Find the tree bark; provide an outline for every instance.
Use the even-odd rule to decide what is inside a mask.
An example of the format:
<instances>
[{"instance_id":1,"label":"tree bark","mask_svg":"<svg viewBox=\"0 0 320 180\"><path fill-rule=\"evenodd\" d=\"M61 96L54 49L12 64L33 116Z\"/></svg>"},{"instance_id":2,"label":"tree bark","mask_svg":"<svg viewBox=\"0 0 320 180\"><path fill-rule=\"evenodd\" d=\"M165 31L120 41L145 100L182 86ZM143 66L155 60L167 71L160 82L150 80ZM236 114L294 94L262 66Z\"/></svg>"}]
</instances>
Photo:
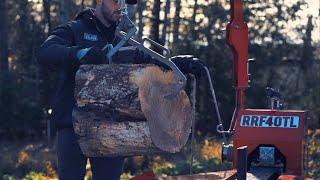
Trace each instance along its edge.
<instances>
[{"instance_id":1,"label":"tree bark","mask_svg":"<svg viewBox=\"0 0 320 180\"><path fill-rule=\"evenodd\" d=\"M7 13L6 0L1 0L0 3L0 17L1 21L0 26L0 62L0 70L3 74L3 72L7 72L9 67L8 66L8 28L7 17Z\"/></svg>"},{"instance_id":2,"label":"tree bark","mask_svg":"<svg viewBox=\"0 0 320 180\"><path fill-rule=\"evenodd\" d=\"M46 34L47 33L51 32L52 27L51 22L50 8L51 6L51 0L43 0L43 6L44 10L45 22L44 20L45 24L45 27L48 27L46 28L45 29Z\"/></svg>"},{"instance_id":3,"label":"tree bark","mask_svg":"<svg viewBox=\"0 0 320 180\"><path fill-rule=\"evenodd\" d=\"M173 44L174 44L178 43L179 39L179 31L180 23L181 17L180 19L181 4L181 0L176 0L175 3L175 13L173 27Z\"/></svg>"},{"instance_id":4,"label":"tree bark","mask_svg":"<svg viewBox=\"0 0 320 180\"><path fill-rule=\"evenodd\" d=\"M150 153L161 152L152 142L147 124L148 123L144 121L136 122L114 122L107 120L103 117L91 112L84 111L76 107L73 112L74 122L74 127L75 131L79 137L79 144L84 154L89 157L116 156L131 156Z\"/></svg>"},{"instance_id":5,"label":"tree bark","mask_svg":"<svg viewBox=\"0 0 320 180\"><path fill-rule=\"evenodd\" d=\"M61 24L64 23L65 23L69 20L70 16L71 8L71 1L69 0L59 0L59 19Z\"/></svg>"},{"instance_id":6,"label":"tree bark","mask_svg":"<svg viewBox=\"0 0 320 180\"><path fill-rule=\"evenodd\" d=\"M195 0L194 3L195 3L193 9L193 14L191 19L190 28L192 30L190 30L192 38L193 43L195 40L196 42L197 37L196 28L195 30L196 24L196 19L197 11L199 6L198 4L198 0Z\"/></svg>"},{"instance_id":7,"label":"tree bark","mask_svg":"<svg viewBox=\"0 0 320 180\"><path fill-rule=\"evenodd\" d=\"M138 41L141 41L143 36L143 29L144 25L143 18L143 12L146 5L146 4L145 0L140 0L142 1L138 1L137 7L138 17L138 32L137 37Z\"/></svg>"},{"instance_id":8,"label":"tree bark","mask_svg":"<svg viewBox=\"0 0 320 180\"><path fill-rule=\"evenodd\" d=\"M174 153L180 151L187 141L190 131L192 118L190 102L186 94L183 90L176 94L172 94L175 86L175 80L172 72L164 72L157 67L150 65L118 65L113 64L96 66L92 65L81 66L76 75L76 85L75 89L76 107L73 112L74 125L75 131L79 136L80 147L87 156L122 156L147 154L160 151L170 152Z\"/></svg>"},{"instance_id":9,"label":"tree bark","mask_svg":"<svg viewBox=\"0 0 320 180\"><path fill-rule=\"evenodd\" d=\"M155 0L153 5L152 12L152 25L150 34L152 39L157 42L159 43L160 39L159 34L160 18L160 7L161 3L160 0ZM154 46L153 48L156 52L160 52L162 51L158 48Z\"/></svg>"},{"instance_id":10,"label":"tree bark","mask_svg":"<svg viewBox=\"0 0 320 180\"><path fill-rule=\"evenodd\" d=\"M164 14L163 27L161 37L161 41L162 45L165 45L166 44L166 40L167 30L170 24L168 16L169 15L171 2L170 0L167 0L165 6Z\"/></svg>"},{"instance_id":11,"label":"tree bark","mask_svg":"<svg viewBox=\"0 0 320 180\"><path fill-rule=\"evenodd\" d=\"M84 0L81 0L80 9L80 13L85 7Z\"/></svg>"}]
</instances>

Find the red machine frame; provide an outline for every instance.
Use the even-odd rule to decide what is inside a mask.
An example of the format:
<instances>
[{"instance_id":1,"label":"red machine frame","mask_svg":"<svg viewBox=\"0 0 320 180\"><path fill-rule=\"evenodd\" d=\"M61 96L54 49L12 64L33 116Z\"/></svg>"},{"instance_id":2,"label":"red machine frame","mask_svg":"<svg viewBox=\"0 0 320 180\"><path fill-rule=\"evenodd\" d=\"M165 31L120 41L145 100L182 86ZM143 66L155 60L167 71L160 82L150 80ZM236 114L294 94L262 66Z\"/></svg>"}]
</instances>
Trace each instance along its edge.
<instances>
[{"instance_id":1,"label":"red machine frame","mask_svg":"<svg viewBox=\"0 0 320 180\"><path fill-rule=\"evenodd\" d=\"M303 142L305 131L306 115L306 111L292 110L260 109L245 109L245 91L248 87L248 29L247 25L244 21L243 14L243 6L241 0L231 0L231 20L227 27L227 42L234 54L234 61L233 70L234 86L236 94L236 103L234 113L230 125L229 131L234 132L233 137L234 149L243 146L248 146L247 156L249 156L255 148L262 144L275 145L286 158L286 169L285 173L289 173L293 175L301 176L305 176L304 155L304 150L305 150ZM241 117L244 115L277 116L281 117L292 116L297 116L300 120L297 128L258 127L245 127L241 126ZM233 167L236 168L237 162L237 152L233 151Z\"/></svg>"}]
</instances>

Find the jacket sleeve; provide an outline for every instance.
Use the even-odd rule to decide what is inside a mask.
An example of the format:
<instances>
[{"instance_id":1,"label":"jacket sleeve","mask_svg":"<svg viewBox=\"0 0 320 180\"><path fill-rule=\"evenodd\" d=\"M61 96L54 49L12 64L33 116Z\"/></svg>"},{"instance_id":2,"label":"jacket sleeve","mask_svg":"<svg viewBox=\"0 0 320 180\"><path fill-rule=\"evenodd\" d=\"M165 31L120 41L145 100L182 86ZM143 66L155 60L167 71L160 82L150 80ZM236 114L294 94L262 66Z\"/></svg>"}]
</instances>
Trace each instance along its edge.
<instances>
[{"instance_id":1,"label":"jacket sleeve","mask_svg":"<svg viewBox=\"0 0 320 180\"><path fill-rule=\"evenodd\" d=\"M71 27L71 23L67 23L67 24L62 25L55 28L49 36L44 42L41 46L37 55L37 57L39 64L50 68L51 69L57 70L63 68L65 68L72 65L72 64L75 60L75 53L78 48L74 45L74 36Z\"/></svg>"}]
</instances>

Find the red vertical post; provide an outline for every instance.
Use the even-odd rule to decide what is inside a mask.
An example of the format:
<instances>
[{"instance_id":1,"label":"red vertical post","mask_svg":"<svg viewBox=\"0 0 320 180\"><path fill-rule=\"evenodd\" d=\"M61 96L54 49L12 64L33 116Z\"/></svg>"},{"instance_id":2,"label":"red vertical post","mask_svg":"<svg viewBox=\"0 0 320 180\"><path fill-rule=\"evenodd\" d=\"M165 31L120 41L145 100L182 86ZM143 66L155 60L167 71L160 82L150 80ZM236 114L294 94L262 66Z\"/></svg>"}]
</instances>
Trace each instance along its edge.
<instances>
[{"instance_id":1,"label":"red vertical post","mask_svg":"<svg viewBox=\"0 0 320 180\"><path fill-rule=\"evenodd\" d=\"M248 28L246 23L244 22L243 13L242 1L240 0L231 0L231 19L228 25L227 26L227 42L228 44L231 48L233 52L234 56L234 63L233 67L234 75L234 84L235 88L246 89L248 86L248 72L247 68L248 58Z\"/></svg>"},{"instance_id":2,"label":"red vertical post","mask_svg":"<svg viewBox=\"0 0 320 180\"><path fill-rule=\"evenodd\" d=\"M236 105L233 118L231 122L229 130L233 130L239 109L243 109L245 104L245 96L244 92L248 86L248 29L247 25L244 20L243 14L243 5L241 0L231 0L230 3L231 7L230 11L231 17L230 21L227 26L227 31L226 38L228 44L232 50L234 59L233 64L233 78L234 82L233 84L235 88L236 94Z\"/></svg>"}]
</instances>

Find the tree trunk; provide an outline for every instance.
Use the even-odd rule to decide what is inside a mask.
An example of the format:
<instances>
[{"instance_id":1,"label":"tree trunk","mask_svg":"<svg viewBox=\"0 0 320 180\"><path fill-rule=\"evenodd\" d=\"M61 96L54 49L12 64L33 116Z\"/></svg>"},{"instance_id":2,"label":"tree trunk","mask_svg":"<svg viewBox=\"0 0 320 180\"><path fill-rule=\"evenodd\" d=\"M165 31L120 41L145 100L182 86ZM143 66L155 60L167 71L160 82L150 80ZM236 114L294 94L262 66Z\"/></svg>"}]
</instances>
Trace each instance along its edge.
<instances>
[{"instance_id":1,"label":"tree trunk","mask_svg":"<svg viewBox=\"0 0 320 180\"><path fill-rule=\"evenodd\" d=\"M28 0L19 0L17 4L19 8L19 17L20 17L17 22L17 35L18 37L16 42L15 49L16 54L18 54L19 63L21 63L23 68L27 70L30 66L32 58L32 40L31 35L32 37L32 32L30 24L32 24L32 21L29 15L31 12L28 8ZM28 38L24 37L28 36Z\"/></svg>"},{"instance_id":2,"label":"tree trunk","mask_svg":"<svg viewBox=\"0 0 320 180\"><path fill-rule=\"evenodd\" d=\"M80 13L85 7L84 0L81 0L80 9Z\"/></svg>"},{"instance_id":3,"label":"tree trunk","mask_svg":"<svg viewBox=\"0 0 320 180\"><path fill-rule=\"evenodd\" d=\"M52 27L51 22L50 8L51 6L51 0L43 0L43 6L44 10L45 22L44 20L45 24L45 32L47 33L51 32Z\"/></svg>"},{"instance_id":4,"label":"tree trunk","mask_svg":"<svg viewBox=\"0 0 320 180\"><path fill-rule=\"evenodd\" d=\"M153 5L152 14L152 23L151 32L150 34L152 39L157 42L159 43L159 34L160 18L160 7L161 3L160 0L155 0ZM160 50L158 48L154 47L152 48L158 52L160 52Z\"/></svg>"},{"instance_id":5,"label":"tree trunk","mask_svg":"<svg viewBox=\"0 0 320 180\"><path fill-rule=\"evenodd\" d=\"M114 122L106 120L102 115L100 116L94 113L84 111L76 107L73 112L74 121L74 125L75 131L79 137L79 142L81 149L86 156L91 157L114 156L132 156L142 154L152 153L161 151L152 143L147 122L139 121L141 122Z\"/></svg>"},{"instance_id":6,"label":"tree trunk","mask_svg":"<svg viewBox=\"0 0 320 180\"><path fill-rule=\"evenodd\" d=\"M139 1L138 2L137 8L138 14L138 32L137 37L138 41L141 41L143 36L143 29L144 25L143 18L143 12L146 5L145 6L146 2L143 0Z\"/></svg>"},{"instance_id":7,"label":"tree trunk","mask_svg":"<svg viewBox=\"0 0 320 180\"><path fill-rule=\"evenodd\" d=\"M166 40L167 30L170 23L169 21L168 14L169 16L171 1L169 0L167 0L165 6L164 14L163 27L161 37L161 44L164 45L166 44Z\"/></svg>"},{"instance_id":8,"label":"tree trunk","mask_svg":"<svg viewBox=\"0 0 320 180\"><path fill-rule=\"evenodd\" d=\"M6 0L1 0L0 3L0 17L1 21L0 26L0 62L0 72L7 72L9 67L8 66L8 28L7 17L7 13Z\"/></svg>"},{"instance_id":9,"label":"tree trunk","mask_svg":"<svg viewBox=\"0 0 320 180\"><path fill-rule=\"evenodd\" d=\"M95 8L96 8L96 0L92 0L92 7Z\"/></svg>"},{"instance_id":10,"label":"tree trunk","mask_svg":"<svg viewBox=\"0 0 320 180\"><path fill-rule=\"evenodd\" d=\"M181 17L180 19L181 4L181 0L176 0L175 3L175 13L173 27L173 42L174 44L178 43L179 39L179 33L180 21Z\"/></svg>"},{"instance_id":11,"label":"tree trunk","mask_svg":"<svg viewBox=\"0 0 320 180\"><path fill-rule=\"evenodd\" d=\"M195 29L196 25L196 19L197 11L199 6L198 4L198 0L195 0L194 3L195 3L193 9L193 14L191 20L190 28L192 29L190 31L191 33L193 43L197 38L197 34Z\"/></svg>"},{"instance_id":12,"label":"tree trunk","mask_svg":"<svg viewBox=\"0 0 320 180\"><path fill-rule=\"evenodd\" d=\"M122 156L147 154L158 151L177 152L184 146L189 136L192 118L191 113L191 106L188 98L183 90L176 94L172 94L175 86L175 80L172 72L164 72L157 67L150 65L117 65L113 64L96 66L92 65L81 66L76 75L76 85L75 89L76 107L73 112L74 125L75 131L79 136L80 147L87 156Z\"/></svg>"},{"instance_id":13,"label":"tree trunk","mask_svg":"<svg viewBox=\"0 0 320 180\"><path fill-rule=\"evenodd\" d=\"M59 17L60 23L67 23L65 22L69 21L71 8L71 1L69 0L59 0Z\"/></svg>"}]
</instances>

